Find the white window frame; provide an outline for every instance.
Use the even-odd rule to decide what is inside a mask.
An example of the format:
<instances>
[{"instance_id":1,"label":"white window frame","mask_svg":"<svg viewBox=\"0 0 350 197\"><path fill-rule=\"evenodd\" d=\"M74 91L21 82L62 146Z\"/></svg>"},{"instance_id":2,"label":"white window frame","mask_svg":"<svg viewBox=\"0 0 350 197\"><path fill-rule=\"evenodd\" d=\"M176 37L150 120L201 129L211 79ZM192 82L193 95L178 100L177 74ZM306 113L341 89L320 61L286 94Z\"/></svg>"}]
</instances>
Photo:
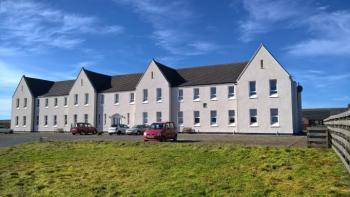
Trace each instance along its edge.
<instances>
[{"instance_id":1,"label":"white window frame","mask_svg":"<svg viewBox=\"0 0 350 197\"><path fill-rule=\"evenodd\" d=\"M194 120L193 118L194 123L193 121L195 127L199 127L200 125L200 111L195 111L193 112L193 116ZM198 119L198 122L195 120Z\"/></svg>"},{"instance_id":2,"label":"white window frame","mask_svg":"<svg viewBox=\"0 0 350 197\"><path fill-rule=\"evenodd\" d=\"M250 81L248 82L249 86L248 84L249 88L248 86L249 90L248 90L249 92L249 98L257 98L256 83L256 81Z\"/></svg>"},{"instance_id":3,"label":"white window frame","mask_svg":"<svg viewBox=\"0 0 350 197\"><path fill-rule=\"evenodd\" d=\"M183 126L183 111L178 111L177 116L177 123L179 126Z\"/></svg>"},{"instance_id":4,"label":"white window frame","mask_svg":"<svg viewBox=\"0 0 350 197\"><path fill-rule=\"evenodd\" d=\"M229 86L228 87L228 99L234 99L235 97L235 86L233 85ZM233 90L233 92L230 92L231 87Z\"/></svg>"},{"instance_id":5,"label":"white window frame","mask_svg":"<svg viewBox=\"0 0 350 197\"><path fill-rule=\"evenodd\" d=\"M67 107L68 105L68 97L64 97L64 107Z\"/></svg>"},{"instance_id":6,"label":"white window frame","mask_svg":"<svg viewBox=\"0 0 350 197\"><path fill-rule=\"evenodd\" d=\"M156 101L158 102L162 102L162 89L161 88L157 88L156 91Z\"/></svg>"},{"instance_id":7,"label":"white window frame","mask_svg":"<svg viewBox=\"0 0 350 197\"><path fill-rule=\"evenodd\" d=\"M217 100L217 88L215 87L210 87L210 100Z\"/></svg>"},{"instance_id":8,"label":"white window frame","mask_svg":"<svg viewBox=\"0 0 350 197\"><path fill-rule=\"evenodd\" d=\"M236 117L235 110L228 110L228 125L231 126L236 126ZM231 120L232 119L235 121L231 122ZM232 113L234 114L231 114Z\"/></svg>"},{"instance_id":9,"label":"white window frame","mask_svg":"<svg viewBox=\"0 0 350 197\"><path fill-rule=\"evenodd\" d=\"M48 108L49 104L49 99L47 98L45 98L45 108Z\"/></svg>"},{"instance_id":10,"label":"white window frame","mask_svg":"<svg viewBox=\"0 0 350 197\"><path fill-rule=\"evenodd\" d=\"M57 127L57 115L54 115L53 118L53 127Z\"/></svg>"},{"instance_id":11,"label":"white window frame","mask_svg":"<svg viewBox=\"0 0 350 197\"><path fill-rule=\"evenodd\" d=\"M119 94L117 93L115 94L114 95L114 105L119 105Z\"/></svg>"},{"instance_id":12,"label":"white window frame","mask_svg":"<svg viewBox=\"0 0 350 197\"><path fill-rule=\"evenodd\" d=\"M85 93L84 105L86 106L89 105L89 94L87 93Z\"/></svg>"},{"instance_id":13,"label":"white window frame","mask_svg":"<svg viewBox=\"0 0 350 197\"><path fill-rule=\"evenodd\" d=\"M23 107L26 108L27 108L28 100L29 99L25 98L24 99Z\"/></svg>"},{"instance_id":14,"label":"white window frame","mask_svg":"<svg viewBox=\"0 0 350 197\"><path fill-rule=\"evenodd\" d=\"M44 127L47 127L48 125L48 116L46 114L44 117Z\"/></svg>"},{"instance_id":15,"label":"white window frame","mask_svg":"<svg viewBox=\"0 0 350 197\"><path fill-rule=\"evenodd\" d=\"M193 88L193 101L200 101L200 89L198 88ZM195 93L198 92L198 94Z\"/></svg>"},{"instance_id":16,"label":"white window frame","mask_svg":"<svg viewBox=\"0 0 350 197\"><path fill-rule=\"evenodd\" d=\"M130 104L134 104L135 100L135 96L134 93L130 93L129 98L129 102Z\"/></svg>"},{"instance_id":17,"label":"white window frame","mask_svg":"<svg viewBox=\"0 0 350 197\"><path fill-rule=\"evenodd\" d=\"M277 79L270 79L269 82L269 96L272 97L278 97L278 86ZM275 88L277 89L272 89L273 81L275 84Z\"/></svg>"},{"instance_id":18,"label":"white window frame","mask_svg":"<svg viewBox=\"0 0 350 197\"><path fill-rule=\"evenodd\" d=\"M77 106L78 106L78 101L79 97L78 94L74 94L74 105Z\"/></svg>"},{"instance_id":19,"label":"white window frame","mask_svg":"<svg viewBox=\"0 0 350 197\"><path fill-rule=\"evenodd\" d=\"M279 124L279 112L278 108L271 108L270 111L270 121L271 127L277 127L281 126ZM278 119L277 120L277 122L274 121L274 118ZM276 112L278 113L273 113Z\"/></svg>"},{"instance_id":20,"label":"white window frame","mask_svg":"<svg viewBox=\"0 0 350 197\"><path fill-rule=\"evenodd\" d=\"M148 103L148 89L143 89L143 98L142 102L144 103Z\"/></svg>"},{"instance_id":21,"label":"white window frame","mask_svg":"<svg viewBox=\"0 0 350 197\"><path fill-rule=\"evenodd\" d=\"M58 98L56 96L54 99L54 107L58 107Z\"/></svg>"},{"instance_id":22,"label":"white window frame","mask_svg":"<svg viewBox=\"0 0 350 197\"><path fill-rule=\"evenodd\" d=\"M161 122L162 120L162 112L156 112L156 122Z\"/></svg>"},{"instance_id":23,"label":"white window frame","mask_svg":"<svg viewBox=\"0 0 350 197\"><path fill-rule=\"evenodd\" d=\"M16 108L19 109L20 105L20 99L18 97L16 100Z\"/></svg>"},{"instance_id":24,"label":"white window frame","mask_svg":"<svg viewBox=\"0 0 350 197\"><path fill-rule=\"evenodd\" d=\"M258 114L257 109L249 109L249 122L251 127L257 127L258 125ZM253 122L252 119L253 118L255 117L256 122Z\"/></svg>"},{"instance_id":25,"label":"white window frame","mask_svg":"<svg viewBox=\"0 0 350 197\"><path fill-rule=\"evenodd\" d=\"M183 94L183 89L178 89L178 100L179 102L183 102L184 99Z\"/></svg>"},{"instance_id":26,"label":"white window frame","mask_svg":"<svg viewBox=\"0 0 350 197\"><path fill-rule=\"evenodd\" d=\"M217 119L217 111L215 110L211 110L210 113L210 124L213 128L214 127L218 126Z\"/></svg>"},{"instance_id":27,"label":"white window frame","mask_svg":"<svg viewBox=\"0 0 350 197\"><path fill-rule=\"evenodd\" d=\"M143 124L148 124L148 113L147 112L143 112L142 115L142 120Z\"/></svg>"}]
</instances>

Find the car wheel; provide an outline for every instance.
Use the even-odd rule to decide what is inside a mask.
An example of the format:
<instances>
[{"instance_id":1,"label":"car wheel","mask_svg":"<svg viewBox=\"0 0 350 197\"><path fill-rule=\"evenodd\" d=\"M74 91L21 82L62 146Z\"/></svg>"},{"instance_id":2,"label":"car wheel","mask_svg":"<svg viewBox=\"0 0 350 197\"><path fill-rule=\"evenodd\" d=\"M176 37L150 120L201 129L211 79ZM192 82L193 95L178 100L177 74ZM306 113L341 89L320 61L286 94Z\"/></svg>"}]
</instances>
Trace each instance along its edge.
<instances>
[{"instance_id":1,"label":"car wheel","mask_svg":"<svg viewBox=\"0 0 350 197\"><path fill-rule=\"evenodd\" d=\"M71 133L74 135L76 135L76 133Z\"/></svg>"},{"instance_id":2,"label":"car wheel","mask_svg":"<svg viewBox=\"0 0 350 197\"><path fill-rule=\"evenodd\" d=\"M109 133L109 135L112 135L114 133Z\"/></svg>"},{"instance_id":3,"label":"car wheel","mask_svg":"<svg viewBox=\"0 0 350 197\"><path fill-rule=\"evenodd\" d=\"M138 135L141 135L141 132L139 131L138 130L136 134Z\"/></svg>"},{"instance_id":4,"label":"car wheel","mask_svg":"<svg viewBox=\"0 0 350 197\"><path fill-rule=\"evenodd\" d=\"M177 134L174 139L173 137L173 141L176 142L177 140Z\"/></svg>"},{"instance_id":5,"label":"car wheel","mask_svg":"<svg viewBox=\"0 0 350 197\"><path fill-rule=\"evenodd\" d=\"M117 135L121 135L121 131L117 131Z\"/></svg>"}]
</instances>

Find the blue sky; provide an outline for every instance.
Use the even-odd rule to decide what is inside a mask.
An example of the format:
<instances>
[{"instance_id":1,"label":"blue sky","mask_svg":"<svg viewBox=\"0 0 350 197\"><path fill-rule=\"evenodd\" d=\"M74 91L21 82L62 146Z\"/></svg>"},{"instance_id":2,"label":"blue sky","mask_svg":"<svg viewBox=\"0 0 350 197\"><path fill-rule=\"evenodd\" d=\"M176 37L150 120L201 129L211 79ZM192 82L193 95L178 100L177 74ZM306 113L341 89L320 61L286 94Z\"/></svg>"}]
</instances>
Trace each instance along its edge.
<instances>
[{"instance_id":1,"label":"blue sky","mask_svg":"<svg viewBox=\"0 0 350 197\"><path fill-rule=\"evenodd\" d=\"M143 72L150 60L154 58L165 64L176 68L248 60L258 47L259 43L263 42L279 61L303 86L303 107L345 107L350 100L350 2L341 0L336 1L268 0L224 0L218 1L184 0L163 1L159 0L59 0L55 1L33 0L0 0L0 119L10 117L11 97L22 75L54 80L74 79L82 66L92 70L108 74L117 74Z\"/></svg>"}]
</instances>

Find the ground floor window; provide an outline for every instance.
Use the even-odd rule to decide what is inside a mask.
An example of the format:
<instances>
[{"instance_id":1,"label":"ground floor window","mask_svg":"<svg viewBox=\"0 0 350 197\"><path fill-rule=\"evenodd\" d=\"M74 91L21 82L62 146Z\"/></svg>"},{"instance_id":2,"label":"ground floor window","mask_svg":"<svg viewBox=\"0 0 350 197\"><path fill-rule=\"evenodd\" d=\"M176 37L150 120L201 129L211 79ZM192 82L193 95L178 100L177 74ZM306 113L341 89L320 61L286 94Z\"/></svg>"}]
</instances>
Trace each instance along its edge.
<instances>
[{"instance_id":1,"label":"ground floor window","mask_svg":"<svg viewBox=\"0 0 350 197\"><path fill-rule=\"evenodd\" d=\"M249 113L250 111L250 125L252 126L256 126L258 125L257 114L257 109L250 109Z\"/></svg>"},{"instance_id":2,"label":"ground floor window","mask_svg":"<svg viewBox=\"0 0 350 197\"><path fill-rule=\"evenodd\" d=\"M48 124L48 116L44 116L44 126L47 126Z\"/></svg>"},{"instance_id":3,"label":"ground floor window","mask_svg":"<svg viewBox=\"0 0 350 197\"><path fill-rule=\"evenodd\" d=\"M271 125L272 126L279 126L279 121L278 110L277 108L274 108L270 109Z\"/></svg>"},{"instance_id":4,"label":"ground floor window","mask_svg":"<svg viewBox=\"0 0 350 197\"><path fill-rule=\"evenodd\" d=\"M84 122L87 123L88 123L88 114L84 114Z\"/></svg>"},{"instance_id":5,"label":"ground floor window","mask_svg":"<svg viewBox=\"0 0 350 197\"><path fill-rule=\"evenodd\" d=\"M198 111L194 111L194 125L196 126L200 126L200 112Z\"/></svg>"},{"instance_id":6,"label":"ground floor window","mask_svg":"<svg viewBox=\"0 0 350 197\"><path fill-rule=\"evenodd\" d=\"M26 116L23 116L23 124L21 125L26 126Z\"/></svg>"},{"instance_id":7,"label":"ground floor window","mask_svg":"<svg viewBox=\"0 0 350 197\"><path fill-rule=\"evenodd\" d=\"M78 114L74 114L74 117L73 122L76 123L77 123L78 116L76 115Z\"/></svg>"},{"instance_id":8,"label":"ground floor window","mask_svg":"<svg viewBox=\"0 0 350 197\"><path fill-rule=\"evenodd\" d=\"M211 126L217 126L217 111L213 110L211 111L210 112L210 122Z\"/></svg>"},{"instance_id":9,"label":"ground floor window","mask_svg":"<svg viewBox=\"0 0 350 197\"><path fill-rule=\"evenodd\" d=\"M229 117L228 121L230 126L234 126L235 124L235 111L233 110L229 110L228 113L228 117Z\"/></svg>"},{"instance_id":10,"label":"ground floor window","mask_svg":"<svg viewBox=\"0 0 350 197\"><path fill-rule=\"evenodd\" d=\"M177 118L178 122L177 120L178 124L179 125L183 125L183 113L184 112L180 111L179 110Z\"/></svg>"},{"instance_id":11,"label":"ground floor window","mask_svg":"<svg viewBox=\"0 0 350 197\"><path fill-rule=\"evenodd\" d=\"M148 122L148 116L147 112L143 112L143 124L147 124Z\"/></svg>"},{"instance_id":12,"label":"ground floor window","mask_svg":"<svg viewBox=\"0 0 350 197\"><path fill-rule=\"evenodd\" d=\"M19 124L19 117L17 115L16 118L15 123L17 127Z\"/></svg>"},{"instance_id":13,"label":"ground floor window","mask_svg":"<svg viewBox=\"0 0 350 197\"><path fill-rule=\"evenodd\" d=\"M68 119L67 115L64 115L64 125L67 125L68 124L67 119Z\"/></svg>"},{"instance_id":14,"label":"ground floor window","mask_svg":"<svg viewBox=\"0 0 350 197\"><path fill-rule=\"evenodd\" d=\"M39 116L36 116L36 125L39 125Z\"/></svg>"},{"instance_id":15,"label":"ground floor window","mask_svg":"<svg viewBox=\"0 0 350 197\"><path fill-rule=\"evenodd\" d=\"M162 113L160 112L156 112L156 120L157 122L161 122L162 120Z\"/></svg>"},{"instance_id":16,"label":"ground floor window","mask_svg":"<svg viewBox=\"0 0 350 197\"><path fill-rule=\"evenodd\" d=\"M55 114L53 117L53 125L56 126L57 126L57 116Z\"/></svg>"}]
</instances>

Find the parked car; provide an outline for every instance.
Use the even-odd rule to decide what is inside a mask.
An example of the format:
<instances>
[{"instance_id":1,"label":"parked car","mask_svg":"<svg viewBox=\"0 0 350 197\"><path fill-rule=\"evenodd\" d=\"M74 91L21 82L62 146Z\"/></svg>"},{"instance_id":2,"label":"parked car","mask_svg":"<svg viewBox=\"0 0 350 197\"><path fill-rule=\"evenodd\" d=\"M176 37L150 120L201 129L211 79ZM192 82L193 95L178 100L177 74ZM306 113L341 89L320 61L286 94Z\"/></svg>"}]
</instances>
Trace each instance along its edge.
<instances>
[{"instance_id":1,"label":"parked car","mask_svg":"<svg viewBox=\"0 0 350 197\"><path fill-rule=\"evenodd\" d=\"M90 124L88 123L74 123L71 127L70 131L73 135L78 134L82 135L83 134L97 134L97 129Z\"/></svg>"},{"instance_id":2,"label":"parked car","mask_svg":"<svg viewBox=\"0 0 350 197\"><path fill-rule=\"evenodd\" d=\"M117 124L119 125L113 125L109 128L108 132L110 135L115 134L119 135L124 134L126 134L126 131L129 127L127 125L121 124Z\"/></svg>"},{"instance_id":3,"label":"parked car","mask_svg":"<svg viewBox=\"0 0 350 197\"><path fill-rule=\"evenodd\" d=\"M13 130L5 127L5 126L0 125L0 133L11 134L13 133Z\"/></svg>"},{"instance_id":4,"label":"parked car","mask_svg":"<svg viewBox=\"0 0 350 197\"><path fill-rule=\"evenodd\" d=\"M126 130L126 134L130 135L134 134L135 135L142 135L147 128L148 130L149 126L144 124L142 125L136 125L131 128L130 128Z\"/></svg>"},{"instance_id":5,"label":"parked car","mask_svg":"<svg viewBox=\"0 0 350 197\"><path fill-rule=\"evenodd\" d=\"M165 140L171 139L174 141L178 140L177 139L177 130L175 124L172 122L160 122L158 123L152 123L149 129L147 129L144 133L144 141L167 141Z\"/></svg>"}]
</instances>

